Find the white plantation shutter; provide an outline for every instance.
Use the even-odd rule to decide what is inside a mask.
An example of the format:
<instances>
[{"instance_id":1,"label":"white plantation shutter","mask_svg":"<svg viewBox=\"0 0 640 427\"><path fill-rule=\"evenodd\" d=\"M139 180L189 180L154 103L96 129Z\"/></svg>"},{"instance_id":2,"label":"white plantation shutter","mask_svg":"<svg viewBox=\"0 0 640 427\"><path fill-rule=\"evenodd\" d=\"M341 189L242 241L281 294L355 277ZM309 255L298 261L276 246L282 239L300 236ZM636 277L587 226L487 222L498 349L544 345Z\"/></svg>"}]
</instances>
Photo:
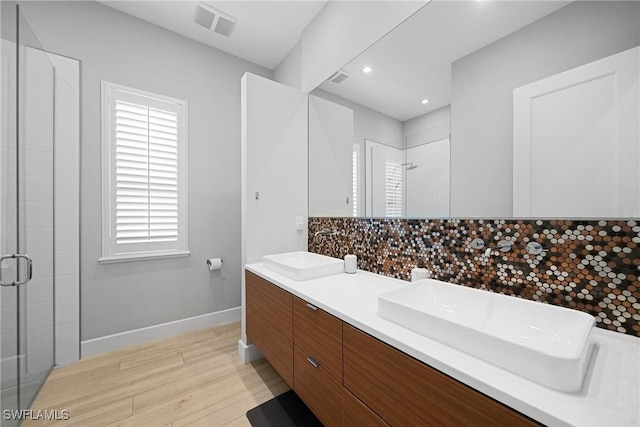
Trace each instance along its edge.
<instances>
[{"instance_id":1,"label":"white plantation shutter","mask_svg":"<svg viewBox=\"0 0 640 427\"><path fill-rule=\"evenodd\" d=\"M128 243L178 241L178 217L177 130L177 114L127 102L116 100L116 231L115 235L117 243Z\"/></svg>"},{"instance_id":2,"label":"white plantation shutter","mask_svg":"<svg viewBox=\"0 0 640 427\"><path fill-rule=\"evenodd\" d=\"M186 102L103 82L103 150L103 154L109 161L105 168L104 200L108 206L104 214L109 218L104 232L103 258L134 258L181 253L186 252L186 158L185 126L186 120Z\"/></svg>"},{"instance_id":3,"label":"white plantation shutter","mask_svg":"<svg viewBox=\"0 0 640 427\"><path fill-rule=\"evenodd\" d=\"M402 204L402 193L403 189L402 176L402 167L400 162L386 161L385 164L385 203L386 217L400 217L403 215Z\"/></svg>"},{"instance_id":4,"label":"white plantation shutter","mask_svg":"<svg viewBox=\"0 0 640 427\"><path fill-rule=\"evenodd\" d=\"M352 160L352 212L354 217L358 217L358 165L359 149L359 145L355 144L354 145Z\"/></svg>"}]
</instances>

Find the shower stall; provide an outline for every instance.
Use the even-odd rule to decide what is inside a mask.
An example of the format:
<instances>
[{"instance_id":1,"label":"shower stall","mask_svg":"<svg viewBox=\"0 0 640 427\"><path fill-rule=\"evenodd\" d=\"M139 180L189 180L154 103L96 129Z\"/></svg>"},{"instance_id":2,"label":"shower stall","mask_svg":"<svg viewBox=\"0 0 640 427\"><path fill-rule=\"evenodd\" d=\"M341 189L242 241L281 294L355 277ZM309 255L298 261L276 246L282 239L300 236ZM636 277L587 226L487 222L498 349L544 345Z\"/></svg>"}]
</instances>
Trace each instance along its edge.
<instances>
[{"instance_id":1,"label":"shower stall","mask_svg":"<svg viewBox=\"0 0 640 427\"><path fill-rule=\"evenodd\" d=\"M365 139L364 156L365 177L364 181L366 206L365 215L369 217L445 218L449 216L450 208L450 138L438 139L423 131L406 136L401 142L397 141L389 145Z\"/></svg>"},{"instance_id":2,"label":"shower stall","mask_svg":"<svg viewBox=\"0 0 640 427\"><path fill-rule=\"evenodd\" d=\"M56 149L57 127L61 120L57 116L57 93L59 85L51 55L43 49L18 5L13 2L1 1L0 134L1 138L0 155L0 328L0 423L1 427L18 425L40 389L56 361L56 266L56 245L58 200L62 199L56 191L58 149Z\"/></svg>"}]
</instances>

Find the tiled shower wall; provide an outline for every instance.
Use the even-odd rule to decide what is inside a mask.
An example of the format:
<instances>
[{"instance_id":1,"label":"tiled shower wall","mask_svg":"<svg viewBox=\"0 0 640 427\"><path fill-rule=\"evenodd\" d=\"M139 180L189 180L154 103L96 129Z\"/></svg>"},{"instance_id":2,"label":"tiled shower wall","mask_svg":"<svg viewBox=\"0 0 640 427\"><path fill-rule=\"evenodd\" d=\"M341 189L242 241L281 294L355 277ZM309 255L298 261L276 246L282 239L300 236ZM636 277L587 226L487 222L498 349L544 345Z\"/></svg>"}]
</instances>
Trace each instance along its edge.
<instances>
[{"instance_id":1,"label":"tiled shower wall","mask_svg":"<svg viewBox=\"0 0 640 427\"><path fill-rule=\"evenodd\" d=\"M79 359L80 353L80 263L79 240L80 166L80 65L79 60L48 53L49 60L53 63L56 72L55 85L55 146L54 151L55 173L54 177L55 185L55 322L55 365L69 364Z\"/></svg>"},{"instance_id":2,"label":"tiled shower wall","mask_svg":"<svg viewBox=\"0 0 640 427\"><path fill-rule=\"evenodd\" d=\"M326 218L311 217L309 221L309 251L340 258L347 254L357 254L359 269L410 281L410 272L421 258L435 279L583 311L595 316L598 327L640 337L640 220L526 220L504 219L394 219ZM504 253L494 249L489 257L483 256L487 247L494 248L499 240L510 240L513 245L511 251ZM539 242L544 249L539 255L529 255L525 248L527 242ZM479 250L471 249L470 242L478 237L485 241L485 247ZM314 233L322 229L337 229L339 234L313 237Z\"/></svg>"},{"instance_id":3,"label":"tiled shower wall","mask_svg":"<svg viewBox=\"0 0 640 427\"><path fill-rule=\"evenodd\" d=\"M23 251L29 254L34 262L33 279L25 286L20 308L21 328L18 332L16 296L17 288L3 286L0 304L2 315L0 333L3 384L15 384L18 358L23 358L21 378L28 378L28 374L47 372L53 360L56 365L69 364L79 359L79 118L80 107L79 88L80 70L78 61L25 46L22 50L21 93L26 101L22 103L20 174L22 182L21 234ZM16 103L15 45L2 39L2 78L0 82L0 101L3 111L1 154L0 196L3 200L2 218L3 254L16 252L16 221L15 166L16 124L15 109L8 108ZM21 349L23 354L18 355L17 332L26 337Z\"/></svg>"}]
</instances>

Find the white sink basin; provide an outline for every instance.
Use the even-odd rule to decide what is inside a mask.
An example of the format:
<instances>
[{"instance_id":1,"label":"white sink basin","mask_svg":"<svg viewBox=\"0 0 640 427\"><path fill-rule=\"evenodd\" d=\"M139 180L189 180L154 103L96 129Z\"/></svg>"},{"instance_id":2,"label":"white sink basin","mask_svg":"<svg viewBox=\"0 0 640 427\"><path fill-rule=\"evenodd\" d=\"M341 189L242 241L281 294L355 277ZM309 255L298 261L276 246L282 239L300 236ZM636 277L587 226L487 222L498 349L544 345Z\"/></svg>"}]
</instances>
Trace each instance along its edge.
<instances>
[{"instance_id":1,"label":"white sink basin","mask_svg":"<svg viewBox=\"0 0 640 427\"><path fill-rule=\"evenodd\" d=\"M382 317L425 336L439 341L473 356L554 389L569 392L580 390L593 345L589 339L595 320L593 316L582 312L433 280L428 279L415 282L400 289L380 294L378 298L378 314Z\"/></svg>"},{"instance_id":2,"label":"white sink basin","mask_svg":"<svg viewBox=\"0 0 640 427\"><path fill-rule=\"evenodd\" d=\"M269 255L263 257L263 264L267 268L295 280L307 280L340 273L344 271L344 262L343 260L304 251Z\"/></svg>"}]
</instances>

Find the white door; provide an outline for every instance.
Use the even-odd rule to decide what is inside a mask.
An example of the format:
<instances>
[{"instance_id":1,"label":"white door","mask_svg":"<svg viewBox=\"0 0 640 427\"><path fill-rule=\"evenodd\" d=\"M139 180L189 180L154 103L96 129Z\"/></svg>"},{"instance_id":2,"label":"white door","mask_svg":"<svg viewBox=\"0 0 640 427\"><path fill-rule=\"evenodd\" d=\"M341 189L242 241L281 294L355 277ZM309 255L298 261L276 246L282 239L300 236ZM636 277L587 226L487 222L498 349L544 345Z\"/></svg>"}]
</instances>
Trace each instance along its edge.
<instances>
[{"instance_id":1,"label":"white door","mask_svg":"<svg viewBox=\"0 0 640 427\"><path fill-rule=\"evenodd\" d=\"M632 217L640 215L640 196L639 103L640 95L638 83L640 48L634 48L524 86L514 90L513 188L513 208L515 217Z\"/></svg>"}]
</instances>

